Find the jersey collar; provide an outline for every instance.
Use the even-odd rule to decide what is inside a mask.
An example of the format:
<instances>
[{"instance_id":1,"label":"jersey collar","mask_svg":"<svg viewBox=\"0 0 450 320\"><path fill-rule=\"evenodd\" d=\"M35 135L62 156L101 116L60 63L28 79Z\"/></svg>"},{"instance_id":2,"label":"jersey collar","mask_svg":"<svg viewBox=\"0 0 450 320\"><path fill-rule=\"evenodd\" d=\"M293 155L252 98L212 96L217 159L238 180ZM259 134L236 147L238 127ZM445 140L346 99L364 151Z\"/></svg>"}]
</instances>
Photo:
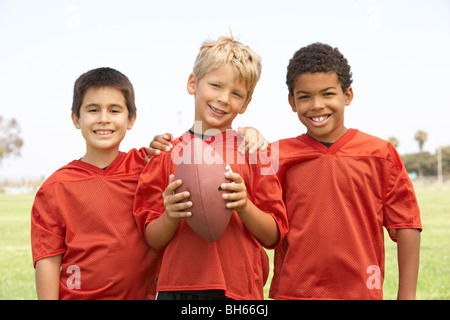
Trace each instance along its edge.
<instances>
[{"instance_id":1,"label":"jersey collar","mask_svg":"<svg viewBox=\"0 0 450 320\"><path fill-rule=\"evenodd\" d=\"M116 170L117 167L119 166L123 159L126 155L127 154L123 152L119 152L119 154L108 166L105 170L102 169L86 162L84 162L80 160L75 160L70 163L74 165L85 169L95 173L99 175L108 175Z\"/></svg>"},{"instance_id":2,"label":"jersey collar","mask_svg":"<svg viewBox=\"0 0 450 320\"><path fill-rule=\"evenodd\" d=\"M329 148L324 145L319 141L306 134L301 135L297 137L297 139L306 143L316 149L322 153L334 154L335 153L339 151L358 131L357 129L348 129L346 133L335 142Z\"/></svg>"}]
</instances>

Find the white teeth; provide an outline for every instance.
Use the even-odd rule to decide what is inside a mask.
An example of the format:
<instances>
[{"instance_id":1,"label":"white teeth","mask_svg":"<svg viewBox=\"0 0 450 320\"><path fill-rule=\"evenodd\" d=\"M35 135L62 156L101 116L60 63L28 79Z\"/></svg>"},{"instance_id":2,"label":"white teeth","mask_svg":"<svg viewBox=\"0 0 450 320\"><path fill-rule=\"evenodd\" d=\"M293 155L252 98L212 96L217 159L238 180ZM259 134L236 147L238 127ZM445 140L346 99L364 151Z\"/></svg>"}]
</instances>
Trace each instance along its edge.
<instances>
[{"instance_id":1,"label":"white teeth","mask_svg":"<svg viewBox=\"0 0 450 320\"><path fill-rule=\"evenodd\" d=\"M211 106L210 106L213 111L217 113L224 114L225 114L225 112L215 108Z\"/></svg>"},{"instance_id":2,"label":"white teeth","mask_svg":"<svg viewBox=\"0 0 450 320\"><path fill-rule=\"evenodd\" d=\"M327 119L328 116L322 116L320 117L315 117L311 118L312 120L316 122L320 122L326 119Z\"/></svg>"},{"instance_id":3,"label":"white teeth","mask_svg":"<svg viewBox=\"0 0 450 320\"><path fill-rule=\"evenodd\" d=\"M102 135L112 134L112 131L100 130L98 130L94 132L97 134Z\"/></svg>"}]
</instances>

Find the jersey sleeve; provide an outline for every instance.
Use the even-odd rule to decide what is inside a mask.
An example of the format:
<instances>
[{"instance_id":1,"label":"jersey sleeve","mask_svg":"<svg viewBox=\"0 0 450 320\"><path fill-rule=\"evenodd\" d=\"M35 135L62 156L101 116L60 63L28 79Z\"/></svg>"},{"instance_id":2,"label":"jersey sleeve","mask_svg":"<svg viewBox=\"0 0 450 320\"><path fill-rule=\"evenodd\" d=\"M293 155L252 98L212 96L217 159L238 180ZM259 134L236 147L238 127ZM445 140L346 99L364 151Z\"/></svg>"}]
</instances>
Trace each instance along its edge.
<instances>
[{"instance_id":1,"label":"jersey sleeve","mask_svg":"<svg viewBox=\"0 0 450 320\"><path fill-rule=\"evenodd\" d=\"M420 216L420 212L413 186L401 159L394 147L389 144L389 148L393 158L391 165L387 182L384 204L385 211L384 214L384 224L389 233L389 235L393 241L397 241L396 233L396 229L411 228L422 230L422 226Z\"/></svg>"},{"instance_id":2,"label":"jersey sleeve","mask_svg":"<svg viewBox=\"0 0 450 320\"><path fill-rule=\"evenodd\" d=\"M283 199L282 189L277 176L277 168L275 167L271 157L270 158L266 152L258 152L257 155L259 161L257 166L254 170L255 180L253 186L252 185L251 198L252 202L261 210L272 216L277 224L280 233L280 237L279 241L268 249L272 249L278 246L279 244L284 238L288 231L288 223L285 205ZM250 155L250 163L254 162Z\"/></svg>"},{"instance_id":3,"label":"jersey sleeve","mask_svg":"<svg viewBox=\"0 0 450 320\"><path fill-rule=\"evenodd\" d=\"M145 228L147 223L161 215L165 211L164 207L162 195L168 184L170 172L170 167L166 168L169 164L166 162L170 161L170 154L164 153L158 156L151 157L150 160L142 171L136 191L133 210L135 219L141 236L145 239Z\"/></svg>"},{"instance_id":4,"label":"jersey sleeve","mask_svg":"<svg viewBox=\"0 0 450 320\"><path fill-rule=\"evenodd\" d=\"M145 159L148 155L147 149L146 147L142 147L138 149L137 152L142 159Z\"/></svg>"},{"instance_id":5,"label":"jersey sleeve","mask_svg":"<svg viewBox=\"0 0 450 320\"><path fill-rule=\"evenodd\" d=\"M64 223L61 218L56 215L56 211L60 209L56 206L61 202L55 200L58 198L57 190L51 190L41 187L36 196L31 212L31 242L33 261L34 267L38 260L64 253L66 250L64 239L65 234L64 227Z\"/></svg>"}]
</instances>

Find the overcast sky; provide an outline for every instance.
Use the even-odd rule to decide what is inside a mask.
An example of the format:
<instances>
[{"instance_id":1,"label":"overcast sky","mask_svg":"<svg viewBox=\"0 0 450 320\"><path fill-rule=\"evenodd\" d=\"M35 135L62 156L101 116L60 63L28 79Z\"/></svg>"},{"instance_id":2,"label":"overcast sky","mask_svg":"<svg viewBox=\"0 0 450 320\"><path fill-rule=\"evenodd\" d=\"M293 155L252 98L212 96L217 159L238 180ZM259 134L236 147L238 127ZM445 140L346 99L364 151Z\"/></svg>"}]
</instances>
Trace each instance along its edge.
<instances>
[{"instance_id":1,"label":"overcast sky","mask_svg":"<svg viewBox=\"0 0 450 320\"><path fill-rule=\"evenodd\" d=\"M236 117L235 125L249 125L257 128L271 141L303 134L306 130L288 105L285 78L287 63L297 49L314 42L324 42L340 49L352 67L355 98L346 111L346 126L386 139L394 135L400 142L398 150L401 154L418 152L418 145L414 138L415 131L424 130L429 134L424 150L435 154L436 147L450 145L449 123L450 107L450 0L405 1L399 0L341 0L303 1L299 0L159 1L131 0L127 1L95 0L84 1L44 0L0 0L0 115L7 119L15 118L19 123L24 144L21 157L8 159L0 166L0 178L21 178L47 176L63 165L84 155L85 147L80 131L75 129L70 119L73 85L76 78L89 69L106 66L118 69L129 77L135 88L139 119L123 141L121 150L148 145L155 135L168 131L178 136L191 126L193 119L193 97L186 92L186 83L201 42L234 32L234 36L260 54L264 70L246 114Z\"/></svg>"}]
</instances>

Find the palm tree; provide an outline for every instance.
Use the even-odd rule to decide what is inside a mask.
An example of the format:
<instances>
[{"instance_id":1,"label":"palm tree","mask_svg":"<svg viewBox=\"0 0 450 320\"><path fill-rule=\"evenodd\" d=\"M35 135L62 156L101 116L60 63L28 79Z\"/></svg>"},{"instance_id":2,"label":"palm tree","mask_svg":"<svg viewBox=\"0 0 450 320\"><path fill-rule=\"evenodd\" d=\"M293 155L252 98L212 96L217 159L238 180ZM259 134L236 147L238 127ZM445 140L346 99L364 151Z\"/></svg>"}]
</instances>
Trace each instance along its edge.
<instances>
[{"instance_id":1,"label":"palm tree","mask_svg":"<svg viewBox=\"0 0 450 320\"><path fill-rule=\"evenodd\" d=\"M395 148L397 148L399 144L399 140L398 139L394 137L390 137L388 140Z\"/></svg>"},{"instance_id":2,"label":"palm tree","mask_svg":"<svg viewBox=\"0 0 450 320\"><path fill-rule=\"evenodd\" d=\"M424 143L426 142L427 138L427 133L424 131L420 130L416 132L415 136L415 140L417 140L419 144L419 148L420 152L422 152Z\"/></svg>"}]
</instances>

